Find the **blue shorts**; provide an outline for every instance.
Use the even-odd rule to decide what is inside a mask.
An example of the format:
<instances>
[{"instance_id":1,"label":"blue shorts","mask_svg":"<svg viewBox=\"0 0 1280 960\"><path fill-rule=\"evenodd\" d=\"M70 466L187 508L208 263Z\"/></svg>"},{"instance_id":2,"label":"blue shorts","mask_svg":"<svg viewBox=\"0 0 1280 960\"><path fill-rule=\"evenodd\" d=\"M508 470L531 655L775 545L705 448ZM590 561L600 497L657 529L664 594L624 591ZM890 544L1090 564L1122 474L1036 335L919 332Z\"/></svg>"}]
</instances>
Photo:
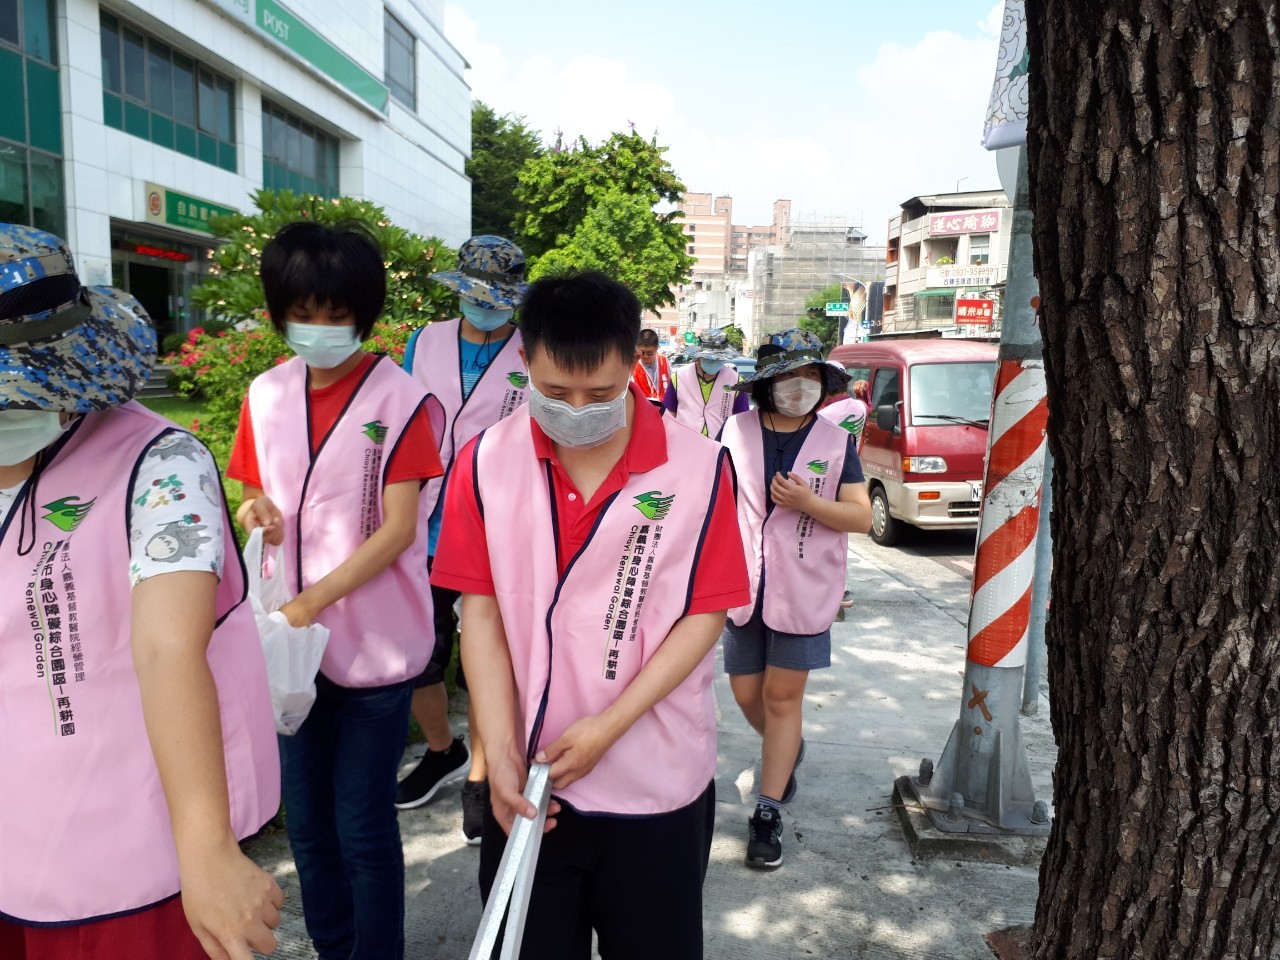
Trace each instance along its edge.
<instances>
[{"instance_id":1,"label":"blue shorts","mask_svg":"<svg viewBox=\"0 0 1280 960\"><path fill-rule=\"evenodd\" d=\"M755 611L748 623L740 627L728 620L722 638L723 653L726 673L730 675L750 675L763 673L768 666L786 669L807 671L829 667L831 663L831 634L829 629L815 635L791 634L771 629L764 623L761 611L761 603L758 599Z\"/></svg>"}]
</instances>

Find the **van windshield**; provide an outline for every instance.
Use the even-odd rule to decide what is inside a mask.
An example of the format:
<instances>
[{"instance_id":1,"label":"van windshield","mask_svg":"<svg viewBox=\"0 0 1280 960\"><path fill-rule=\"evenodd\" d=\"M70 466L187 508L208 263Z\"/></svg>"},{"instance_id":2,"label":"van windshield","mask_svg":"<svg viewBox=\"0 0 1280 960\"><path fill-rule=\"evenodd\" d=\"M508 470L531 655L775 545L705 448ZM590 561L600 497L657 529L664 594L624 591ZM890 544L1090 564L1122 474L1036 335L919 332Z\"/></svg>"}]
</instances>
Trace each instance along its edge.
<instances>
[{"instance_id":1,"label":"van windshield","mask_svg":"<svg viewBox=\"0 0 1280 960\"><path fill-rule=\"evenodd\" d=\"M992 392L996 368L995 362L948 362L913 365L910 369L910 412L912 424L916 426L931 426L961 423L987 427L991 414Z\"/></svg>"}]
</instances>

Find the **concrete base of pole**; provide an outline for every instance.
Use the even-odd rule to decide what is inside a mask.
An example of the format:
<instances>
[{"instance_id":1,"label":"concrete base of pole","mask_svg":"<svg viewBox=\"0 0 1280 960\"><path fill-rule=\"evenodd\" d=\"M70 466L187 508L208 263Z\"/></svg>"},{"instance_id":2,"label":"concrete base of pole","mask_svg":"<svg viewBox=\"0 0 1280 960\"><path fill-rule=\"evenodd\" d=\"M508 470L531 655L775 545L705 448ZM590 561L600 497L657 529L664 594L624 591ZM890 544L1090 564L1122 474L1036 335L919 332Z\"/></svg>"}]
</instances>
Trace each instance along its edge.
<instances>
[{"instance_id":1,"label":"concrete base of pole","mask_svg":"<svg viewBox=\"0 0 1280 960\"><path fill-rule=\"evenodd\" d=\"M892 801L904 833L915 859L997 863L1018 866L1037 866L1041 859L1048 839L1043 835L1027 835L995 829L978 821L971 821L971 831L958 833L938 829L933 818L922 803L913 777L899 777L894 784Z\"/></svg>"}]
</instances>

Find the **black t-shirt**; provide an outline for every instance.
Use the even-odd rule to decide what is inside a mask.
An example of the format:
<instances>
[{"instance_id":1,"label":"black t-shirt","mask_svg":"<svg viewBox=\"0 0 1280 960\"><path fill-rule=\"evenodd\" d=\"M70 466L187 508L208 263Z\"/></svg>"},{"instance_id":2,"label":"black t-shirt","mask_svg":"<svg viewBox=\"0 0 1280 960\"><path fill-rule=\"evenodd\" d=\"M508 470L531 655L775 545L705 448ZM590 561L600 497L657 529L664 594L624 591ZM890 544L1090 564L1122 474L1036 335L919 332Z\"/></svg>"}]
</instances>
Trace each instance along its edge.
<instances>
[{"instance_id":1,"label":"black t-shirt","mask_svg":"<svg viewBox=\"0 0 1280 960\"><path fill-rule=\"evenodd\" d=\"M766 426L767 421L762 417L761 422L764 456L766 492L776 473L788 474L793 470L798 454L814 424L816 419L794 432L775 432ZM865 482L853 435L849 434L846 439L846 453L839 484L848 484ZM770 499L769 510L774 505Z\"/></svg>"}]
</instances>

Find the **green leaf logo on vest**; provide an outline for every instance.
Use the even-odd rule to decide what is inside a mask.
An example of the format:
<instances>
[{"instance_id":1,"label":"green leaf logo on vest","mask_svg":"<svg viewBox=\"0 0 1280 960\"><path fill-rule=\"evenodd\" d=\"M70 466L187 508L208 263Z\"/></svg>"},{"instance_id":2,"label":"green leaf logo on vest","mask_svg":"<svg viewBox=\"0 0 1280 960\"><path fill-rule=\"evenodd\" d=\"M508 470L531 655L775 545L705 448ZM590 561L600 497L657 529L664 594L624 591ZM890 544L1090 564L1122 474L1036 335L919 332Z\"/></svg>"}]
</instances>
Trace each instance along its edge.
<instances>
[{"instance_id":1,"label":"green leaf logo on vest","mask_svg":"<svg viewBox=\"0 0 1280 960\"><path fill-rule=\"evenodd\" d=\"M665 519L668 515L676 495L665 495L658 491L651 491L635 497L635 507L646 517L651 520L658 521Z\"/></svg>"},{"instance_id":2,"label":"green leaf logo on vest","mask_svg":"<svg viewBox=\"0 0 1280 960\"><path fill-rule=\"evenodd\" d=\"M514 387L518 389L523 389L527 387L529 383L529 377L525 374L517 372L513 372L507 375L508 382Z\"/></svg>"},{"instance_id":3,"label":"green leaf logo on vest","mask_svg":"<svg viewBox=\"0 0 1280 960\"><path fill-rule=\"evenodd\" d=\"M821 460L813 460L808 462L807 466L810 471L818 475L825 475L828 471L829 461Z\"/></svg>"},{"instance_id":4,"label":"green leaf logo on vest","mask_svg":"<svg viewBox=\"0 0 1280 960\"><path fill-rule=\"evenodd\" d=\"M850 433L857 432L864 419L856 415L849 415L838 425Z\"/></svg>"},{"instance_id":5,"label":"green leaf logo on vest","mask_svg":"<svg viewBox=\"0 0 1280 960\"><path fill-rule=\"evenodd\" d=\"M42 506L48 513L43 517L65 532L70 533L85 519L97 498L86 503L81 503L78 496L68 496Z\"/></svg>"},{"instance_id":6,"label":"green leaf logo on vest","mask_svg":"<svg viewBox=\"0 0 1280 960\"><path fill-rule=\"evenodd\" d=\"M383 444L387 436L388 429L379 419L371 422L363 424L364 429L363 433L375 443L379 445Z\"/></svg>"}]
</instances>

